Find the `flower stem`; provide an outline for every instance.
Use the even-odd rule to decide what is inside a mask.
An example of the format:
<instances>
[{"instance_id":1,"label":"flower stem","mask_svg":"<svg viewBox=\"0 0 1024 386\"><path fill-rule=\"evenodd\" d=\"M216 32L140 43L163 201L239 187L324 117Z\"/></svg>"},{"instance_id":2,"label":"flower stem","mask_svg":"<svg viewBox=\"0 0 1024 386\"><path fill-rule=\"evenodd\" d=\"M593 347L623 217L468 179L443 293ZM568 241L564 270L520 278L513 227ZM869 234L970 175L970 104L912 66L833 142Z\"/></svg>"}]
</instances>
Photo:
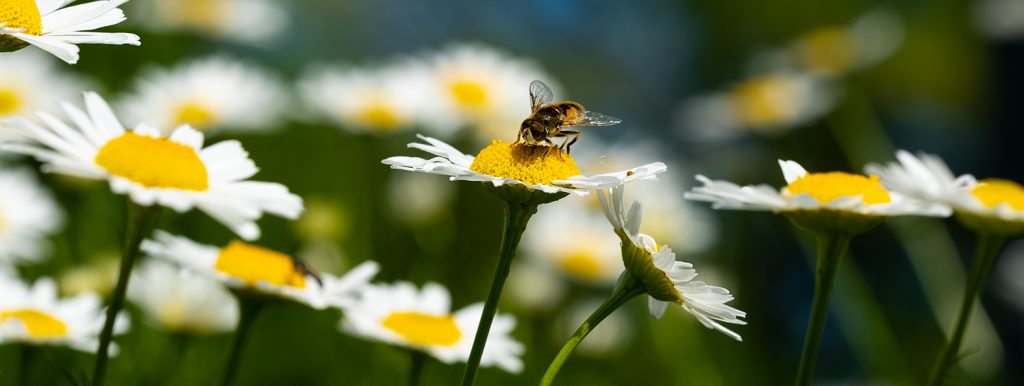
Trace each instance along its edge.
<instances>
[{"instance_id":1,"label":"flower stem","mask_svg":"<svg viewBox=\"0 0 1024 386\"><path fill-rule=\"evenodd\" d=\"M565 362L574 350L593 329L602 321L629 300L645 292L643 286L630 273L625 273L622 281L616 288L610 297L601 304L578 328L561 349L551 363L542 378L540 384L542 386L547 386L551 385Z\"/></svg>"},{"instance_id":2,"label":"flower stem","mask_svg":"<svg viewBox=\"0 0 1024 386\"><path fill-rule=\"evenodd\" d=\"M815 287L811 310L795 385L800 386L810 386L813 376L813 372L828 312L829 302L835 278L841 259L847 250L851 237L845 233L827 232L818 232L816 236L817 240L818 257Z\"/></svg>"},{"instance_id":3,"label":"flower stem","mask_svg":"<svg viewBox=\"0 0 1024 386\"><path fill-rule=\"evenodd\" d=\"M156 205L145 207L130 202L128 212L127 232L124 239L123 254L116 284L106 314L105 322L100 334L100 341L93 373L92 386L100 386L104 384L107 365L109 357L109 350L117 317L124 305L125 298L131 274L139 255L141 243L150 233L154 227L159 216L161 207Z\"/></svg>"},{"instance_id":4,"label":"flower stem","mask_svg":"<svg viewBox=\"0 0 1024 386\"><path fill-rule=\"evenodd\" d=\"M978 242L965 289L960 310L952 336L943 351L929 379L928 385L939 386L943 384L948 372L957 358L962 339L965 334L976 299L994 265L1000 251L1006 242L1006 237L997 235L984 233L979 233Z\"/></svg>"},{"instance_id":5,"label":"flower stem","mask_svg":"<svg viewBox=\"0 0 1024 386\"><path fill-rule=\"evenodd\" d=\"M30 385L31 375L34 365L34 360L37 348L28 343L20 344L21 358L20 368L18 372L17 385Z\"/></svg>"},{"instance_id":6,"label":"flower stem","mask_svg":"<svg viewBox=\"0 0 1024 386\"><path fill-rule=\"evenodd\" d=\"M258 296L246 294L236 293L239 305L239 319L226 367L225 373L221 385L226 386L231 385L235 378L240 361L242 351L249 336L254 323L266 305L266 300Z\"/></svg>"},{"instance_id":7,"label":"flower stem","mask_svg":"<svg viewBox=\"0 0 1024 386\"><path fill-rule=\"evenodd\" d=\"M521 238L531 217L537 210L537 205L517 203L505 200L505 211L506 215L498 262L493 275L490 291L486 300L462 380L462 386L470 386L474 384L475 378L497 308L497 304Z\"/></svg>"},{"instance_id":8,"label":"flower stem","mask_svg":"<svg viewBox=\"0 0 1024 386\"><path fill-rule=\"evenodd\" d=\"M409 350L410 358L409 386L418 386L420 383L422 373L427 357L424 352L417 350Z\"/></svg>"}]
</instances>

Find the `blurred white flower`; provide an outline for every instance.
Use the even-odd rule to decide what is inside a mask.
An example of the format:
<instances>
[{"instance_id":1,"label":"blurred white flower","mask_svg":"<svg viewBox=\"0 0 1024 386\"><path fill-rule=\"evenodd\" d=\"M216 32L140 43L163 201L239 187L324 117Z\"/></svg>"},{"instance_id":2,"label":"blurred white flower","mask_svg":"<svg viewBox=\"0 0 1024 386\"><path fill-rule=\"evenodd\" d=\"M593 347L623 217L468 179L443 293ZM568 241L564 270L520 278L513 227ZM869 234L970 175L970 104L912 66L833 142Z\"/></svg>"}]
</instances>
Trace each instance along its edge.
<instances>
[{"instance_id":1,"label":"blurred white flower","mask_svg":"<svg viewBox=\"0 0 1024 386\"><path fill-rule=\"evenodd\" d=\"M46 345L60 345L87 352L95 352L99 346L98 336L105 320L105 316L100 297L93 293L83 293L70 298L59 298L54 280L47 278L40 279L30 286L9 275L0 275L0 318L0 344L12 342ZM129 324L126 315L119 315L113 331L117 334L125 332Z\"/></svg>"},{"instance_id":2,"label":"blurred white flower","mask_svg":"<svg viewBox=\"0 0 1024 386\"><path fill-rule=\"evenodd\" d=\"M54 59L37 52L30 51L11 55L0 55L0 119L23 115L27 115L32 111L37 109L53 111L57 109L59 101L66 100L76 96L84 89L84 81L74 74L62 71L54 65ZM1 136L7 131L0 131Z\"/></svg>"},{"instance_id":3,"label":"blurred white flower","mask_svg":"<svg viewBox=\"0 0 1024 386\"><path fill-rule=\"evenodd\" d=\"M207 37L241 42L255 45L259 45L280 34L289 24L288 16L281 1L267 0L152 0L139 3L137 15L143 20L142 25L159 30L188 30Z\"/></svg>"},{"instance_id":4,"label":"blurred white flower","mask_svg":"<svg viewBox=\"0 0 1024 386\"><path fill-rule=\"evenodd\" d=\"M30 171L20 168L16 169L2 168L0 172L0 206L0 264L31 262L36 262L48 257L51 247L48 236L62 226L64 216L49 191L45 190Z\"/></svg>"},{"instance_id":5,"label":"blurred white flower","mask_svg":"<svg viewBox=\"0 0 1024 386\"><path fill-rule=\"evenodd\" d=\"M1016 0L978 0L971 3L973 14L974 23L977 29L990 38L999 39L1018 39L1024 36L1024 1Z\"/></svg>"},{"instance_id":6,"label":"blurred white flower","mask_svg":"<svg viewBox=\"0 0 1024 386\"><path fill-rule=\"evenodd\" d=\"M505 296L515 305L527 310L541 312L548 311L559 305L569 290L567 283L564 278L538 259L526 259L518 262L511 267L505 286Z\"/></svg>"},{"instance_id":7,"label":"blurred white flower","mask_svg":"<svg viewBox=\"0 0 1024 386\"><path fill-rule=\"evenodd\" d=\"M0 4L0 52L14 51L30 44L54 55L68 63L73 64L79 60L79 48L77 44L91 44L140 45L139 36L128 33L90 32L90 31L117 24L125 20L124 12L118 7L129 0L105 0L81 3L70 7L65 7L72 0L3 0Z\"/></svg>"},{"instance_id":8,"label":"blurred white flower","mask_svg":"<svg viewBox=\"0 0 1024 386\"><path fill-rule=\"evenodd\" d=\"M205 132L224 130L247 131L264 131L276 128L282 117L287 99L280 83L273 75L247 63L224 57L210 57L180 64L168 69L151 69L136 80L133 91L121 97L118 104L130 125L144 123L161 128L166 136L173 128L186 124Z\"/></svg>"},{"instance_id":9,"label":"blurred white flower","mask_svg":"<svg viewBox=\"0 0 1024 386\"><path fill-rule=\"evenodd\" d=\"M62 295L69 296L90 292L106 297L113 291L117 280L121 256L120 250L106 250L98 253L85 263L76 264L64 270L57 279Z\"/></svg>"},{"instance_id":10,"label":"blurred white flower","mask_svg":"<svg viewBox=\"0 0 1024 386\"><path fill-rule=\"evenodd\" d=\"M226 333L233 331L238 320L239 308L236 299L214 280L179 268L161 260L148 260L141 266L131 282L127 297L142 310L152 324L169 331L202 334Z\"/></svg>"},{"instance_id":11,"label":"blurred white flower","mask_svg":"<svg viewBox=\"0 0 1024 386\"><path fill-rule=\"evenodd\" d=\"M723 140L748 133L779 134L809 122L828 112L835 104L839 91L834 83L812 74L788 71L779 71L754 76L725 91L696 97L684 102L679 111L679 130L687 139L704 140Z\"/></svg>"},{"instance_id":12,"label":"blurred white flower","mask_svg":"<svg viewBox=\"0 0 1024 386\"><path fill-rule=\"evenodd\" d=\"M433 73L426 119L426 124L440 132L447 132L467 126L481 142L488 142L494 139L514 140L518 132L521 122L530 115L530 104L528 86L533 80L541 80L550 85L557 84L532 61L514 57L484 45L468 44L455 44L432 54Z\"/></svg>"},{"instance_id":13,"label":"blurred white flower","mask_svg":"<svg viewBox=\"0 0 1024 386\"><path fill-rule=\"evenodd\" d=\"M569 200L550 204L531 219L531 225L524 233L521 246L523 255L537 262L542 266L560 273L565 276L583 283L612 287L623 269L618 239L611 233L603 214L599 210L590 210L582 200Z\"/></svg>"},{"instance_id":14,"label":"blurred white flower","mask_svg":"<svg viewBox=\"0 0 1024 386\"><path fill-rule=\"evenodd\" d=\"M436 217L448 209L455 192L454 186L441 179L422 173L394 173L389 177L388 192L388 202L395 217L401 221L412 224L424 222Z\"/></svg>"},{"instance_id":15,"label":"blurred white flower","mask_svg":"<svg viewBox=\"0 0 1024 386\"><path fill-rule=\"evenodd\" d=\"M408 282L399 282L389 285L371 285L366 287L357 301L344 309L344 318L341 325L343 330L357 336L426 352L444 363L465 362L469 356L483 308L483 303L472 304L452 313L450 294L446 288L436 283L427 283L420 289ZM513 316L497 314L494 319L480 365L485 366L495 366L512 373L520 373L523 367L521 358L525 348L510 336L517 322Z\"/></svg>"},{"instance_id":16,"label":"blurred white flower","mask_svg":"<svg viewBox=\"0 0 1024 386\"><path fill-rule=\"evenodd\" d=\"M222 248L197 243L189 239L158 231L153 239L144 241L141 249L149 254L170 260L213 279L230 288L257 292L295 301L317 309L346 305L357 295L379 270L377 263L372 261L365 262L353 268L340 277L325 273L315 274L287 254L235 240Z\"/></svg>"},{"instance_id":17,"label":"blurred white flower","mask_svg":"<svg viewBox=\"0 0 1024 386\"><path fill-rule=\"evenodd\" d=\"M311 107L313 113L350 132L362 132L385 133L421 125L424 111L432 102L430 92L430 67L424 60L409 59L375 68L331 67L318 66L308 69L298 82L299 92L303 99L303 104ZM441 127L430 126L440 130L435 134L446 136L456 130L455 126Z\"/></svg>"}]
</instances>

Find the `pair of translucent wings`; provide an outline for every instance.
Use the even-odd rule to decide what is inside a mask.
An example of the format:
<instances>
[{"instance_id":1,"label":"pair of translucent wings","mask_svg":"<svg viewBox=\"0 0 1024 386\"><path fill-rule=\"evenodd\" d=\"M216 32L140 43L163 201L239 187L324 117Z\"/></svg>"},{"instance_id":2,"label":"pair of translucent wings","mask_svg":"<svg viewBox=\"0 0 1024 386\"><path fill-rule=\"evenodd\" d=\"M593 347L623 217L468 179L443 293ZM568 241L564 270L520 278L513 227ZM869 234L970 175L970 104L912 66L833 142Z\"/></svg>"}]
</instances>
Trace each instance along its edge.
<instances>
[{"instance_id":1,"label":"pair of translucent wings","mask_svg":"<svg viewBox=\"0 0 1024 386\"><path fill-rule=\"evenodd\" d=\"M530 94L531 112L535 112L545 105L550 104L553 100L553 92L546 84L539 80L534 80L530 85ZM588 111L584 111L581 117L571 124L574 126L609 126L621 123L621 119L611 116L599 113Z\"/></svg>"}]
</instances>

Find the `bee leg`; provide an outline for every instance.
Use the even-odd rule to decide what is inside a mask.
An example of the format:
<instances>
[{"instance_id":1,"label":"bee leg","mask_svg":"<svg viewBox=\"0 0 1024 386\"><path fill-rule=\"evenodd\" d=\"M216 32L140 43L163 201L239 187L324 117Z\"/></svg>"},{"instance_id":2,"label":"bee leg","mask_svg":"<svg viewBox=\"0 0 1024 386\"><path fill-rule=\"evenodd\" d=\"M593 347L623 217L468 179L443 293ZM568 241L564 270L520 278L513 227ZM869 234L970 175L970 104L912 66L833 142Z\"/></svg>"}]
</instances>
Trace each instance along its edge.
<instances>
[{"instance_id":1,"label":"bee leg","mask_svg":"<svg viewBox=\"0 0 1024 386\"><path fill-rule=\"evenodd\" d=\"M569 154L571 149L572 145L577 142L581 134L579 131L565 130L558 133L562 136L566 137L566 141L563 142L563 147L566 153ZM572 136L571 140L567 137Z\"/></svg>"},{"instance_id":2,"label":"bee leg","mask_svg":"<svg viewBox=\"0 0 1024 386\"><path fill-rule=\"evenodd\" d=\"M544 156L547 157L547 156L552 149L558 147L549 139L551 138L545 138L543 142L545 142L547 145Z\"/></svg>"}]
</instances>

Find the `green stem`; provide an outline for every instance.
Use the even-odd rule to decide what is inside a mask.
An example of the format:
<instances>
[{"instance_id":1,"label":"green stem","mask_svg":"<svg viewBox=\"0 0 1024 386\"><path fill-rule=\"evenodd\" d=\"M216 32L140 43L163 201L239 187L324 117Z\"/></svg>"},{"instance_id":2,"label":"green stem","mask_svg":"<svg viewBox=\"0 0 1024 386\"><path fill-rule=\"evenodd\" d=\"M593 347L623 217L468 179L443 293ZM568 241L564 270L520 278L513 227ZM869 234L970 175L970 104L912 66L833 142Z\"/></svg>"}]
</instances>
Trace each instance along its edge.
<instances>
[{"instance_id":1,"label":"green stem","mask_svg":"<svg viewBox=\"0 0 1024 386\"><path fill-rule=\"evenodd\" d=\"M497 304L507 277L520 240L530 218L537 210L537 206L512 202L505 200L505 219L503 236L501 242L499 259L493 275L490 291L486 300L462 380L462 386L473 386L478 369L497 307Z\"/></svg>"},{"instance_id":2,"label":"green stem","mask_svg":"<svg viewBox=\"0 0 1024 386\"><path fill-rule=\"evenodd\" d=\"M941 386L944 382L947 374L957 358L962 340L965 334L976 299L994 265L1000 251L1006 242L1006 237L991 234L981 233L978 237L978 242L966 286L962 302L953 333L947 345L944 349L929 379L928 385L935 386Z\"/></svg>"},{"instance_id":3,"label":"green stem","mask_svg":"<svg viewBox=\"0 0 1024 386\"><path fill-rule=\"evenodd\" d=\"M643 286L631 275L627 273L610 297L595 310L578 328L561 349L552 361L541 380L540 385L545 386L551 385L562 367L573 351L598 324L629 300L645 292Z\"/></svg>"},{"instance_id":4,"label":"green stem","mask_svg":"<svg viewBox=\"0 0 1024 386\"><path fill-rule=\"evenodd\" d=\"M30 381L36 352L36 348L29 344L26 343L21 345L21 358L20 369L18 372L17 385L30 385Z\"/></svg>"},{"instance_id":5,"label":"green stem","mask_svg":"<svg viewBox=\"0 0 1024 386\"><path fill-rule=\"evenodd\" d=\"M239 319L226 367L225 373L221 385L226 386L231 385L236 376L241 357L241 353L250 334L253 324L260 314L266 304L266 300L259 297L236 293L239 305Z\"/></svg>"},{"instance_id":6,"label":"green stem","mask_svg":"<svg viewBox=\"0 0 1024 386\"><path fill-rule=\"evenodd\" d=\"M835 278L841 259L846 252L850 241L850 236L842 233L821 232L816 234L817 239L818 257L815 287L811 310L795 385L800 386L810 386L813 376L813 372L828 312L829 302Z\"/></svg>"},{"instance_id":7,"label":"green stem","mask_svg":"<svg viewBox=\"0 0 1024 386\"><path fill-rule=\"evenodd\" d=\"M139 255L141 242L150 234L156 223L161 207L156 205L145 207L131 203L129 209L127 227L127 232L124 240L123 253L117 281L106 314L105 322L100 335L100 342L94 368L92 382L92 386L103 386L109 357L109 347L111 343L116 319L123 306L131 274Z\"/></svg>"},{"instance_id":8,"label":"green stem","mask_svg":"<svg viewBox=\"0 0 1024 386\"><path fill-rule=\"evenodd\" d=\"M422 373L427 357L424 352L417 350L409 350L410 356L409 386L418 386L422 377Z\"/></svg>"}]
</instances>

